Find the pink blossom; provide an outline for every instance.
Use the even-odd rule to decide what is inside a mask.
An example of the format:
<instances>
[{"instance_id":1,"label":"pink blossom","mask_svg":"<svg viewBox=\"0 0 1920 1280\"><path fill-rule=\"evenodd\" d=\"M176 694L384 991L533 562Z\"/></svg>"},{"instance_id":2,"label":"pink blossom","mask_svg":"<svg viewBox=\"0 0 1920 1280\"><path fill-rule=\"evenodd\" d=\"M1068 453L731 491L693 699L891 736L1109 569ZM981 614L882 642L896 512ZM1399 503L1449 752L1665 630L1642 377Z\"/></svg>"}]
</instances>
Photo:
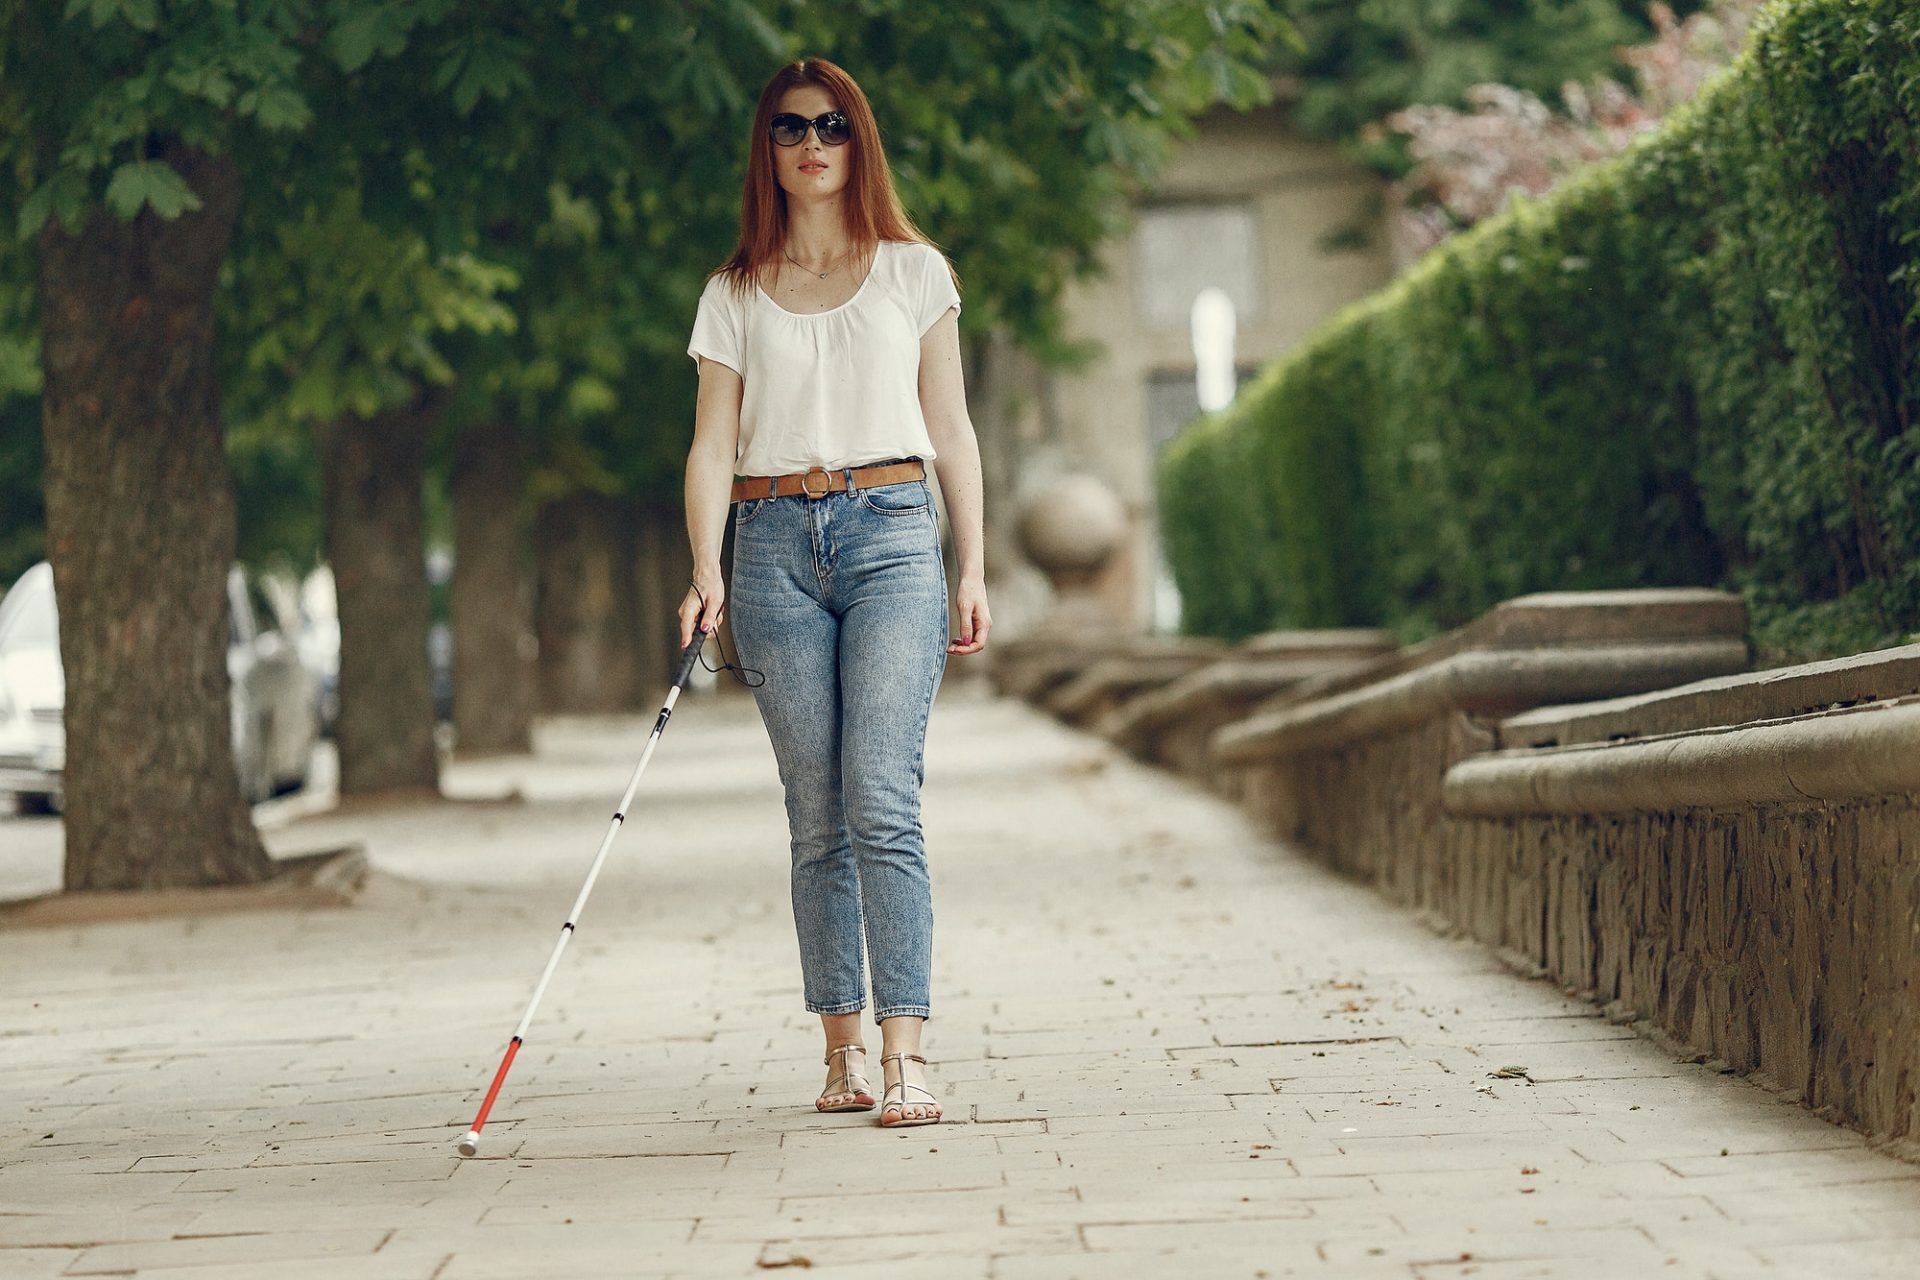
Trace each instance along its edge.
<instances>
[{"instance_id":1,"label":"pink blossom","mask_svg":"<svg viewBox=\"0 0 1920 1280\"><path fill-rule=\"evenodd\" d=\"M1372 129L1377 138L1383 129L1404 136L1414 167L1389 190L1395 256L1405 263L1450 235L1500 211L1516 193L1541 196L1582 166L1618 153L1696 93L1712 73L1733 59L1762 0L1720 0L1681 22L1665 4L1654 3L1648 11L1656 36L1645 44L1617 49L1617 57L1634 72L1633 89L1606 77L1563 85L1558 110L1524 90L1501 84L1480 84L1467 91L1467 109L1417 105L1394 113Z\"/></svg>"}]
</instances>

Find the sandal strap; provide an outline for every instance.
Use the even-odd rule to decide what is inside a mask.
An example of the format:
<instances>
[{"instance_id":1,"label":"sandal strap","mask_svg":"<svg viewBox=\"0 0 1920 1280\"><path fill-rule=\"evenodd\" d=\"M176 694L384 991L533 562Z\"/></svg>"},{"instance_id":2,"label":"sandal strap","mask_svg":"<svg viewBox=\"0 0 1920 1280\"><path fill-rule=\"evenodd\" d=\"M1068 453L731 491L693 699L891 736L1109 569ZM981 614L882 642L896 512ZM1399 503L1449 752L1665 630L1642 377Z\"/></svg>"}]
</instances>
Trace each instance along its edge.
<instances>
[{"instance_id":1,"label":"sandal strap","mask_svg":"<svg viewBox=\"0 0 1920 1280\"><path fill-rule=\"evenodd\" d=\"M836 1075L829 1077L828 1087L823 1090L821 1097L833 1096L838 1094L866 1092L870 1090L870 1082L864 1073L852 1071L848 1065L846 1055L850 1050L865 1053L864 1045L849 1044L833 1048L823 1059L823 1063L830 1063L836 1053L841 1057L842 1071ZM850 1087L852 1079L859 1079L863 1084L857 1089ZM844 1087L838 1088L831 1087L836 1083Z\"/></svg>"},{"instance_id":2,"label":"sandal strap","mask_svg":"<svg viewBox=\"0 0 1920 1280\"><path fill-rule=\"evenodd\" d=\"M885 1101L883 1108L903 1108L910 1104L906 1101L906 1088L917 1089L926 1094L929 1099L937 1103L938 1097L931 1089L924 1085L904 1080L904 1069L901 1080L893 1084L886 1085L883 1091L883 1099L888 1099L897 1088L902 1094L900 1100ZM881 1056L882 1063L904 1059L914 1060L924 1066L927 1060L919 1054L900 1052Z\"/></svg>"}]
</instances>

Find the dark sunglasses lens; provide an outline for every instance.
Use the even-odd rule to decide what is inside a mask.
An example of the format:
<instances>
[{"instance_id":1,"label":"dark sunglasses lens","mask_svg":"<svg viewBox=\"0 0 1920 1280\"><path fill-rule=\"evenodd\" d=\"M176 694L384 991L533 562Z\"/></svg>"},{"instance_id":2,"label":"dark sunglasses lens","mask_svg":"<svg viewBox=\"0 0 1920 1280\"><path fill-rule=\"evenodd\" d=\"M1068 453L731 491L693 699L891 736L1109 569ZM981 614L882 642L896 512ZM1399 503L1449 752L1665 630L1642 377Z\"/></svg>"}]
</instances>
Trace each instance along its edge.
<instances>
[{"instance_id":1,"label":"dark sunglasses lens","mask_svg":"<svg viewBox=\"0 0 1920 1280\"><path fill-rule=\"evenodd\" d=\"M842 114L835 112L822 117L816 124L817 133L822 143L828 145L841 145L850 139L851 129L849 120Z\"/></svg>"},{"instance_id":2,"label":"dark sunglasses lens","mask_svg":"<svg viewBox=\"0 0 1920 1280\"><path fill-rule=\"evenodd\" d=\"M791 146L797 144L804 136L808 123L807 119L795 114L782 113L773 117L769 126L770 136L775 143L782 146Z\"/></svg>"}]
</instances>

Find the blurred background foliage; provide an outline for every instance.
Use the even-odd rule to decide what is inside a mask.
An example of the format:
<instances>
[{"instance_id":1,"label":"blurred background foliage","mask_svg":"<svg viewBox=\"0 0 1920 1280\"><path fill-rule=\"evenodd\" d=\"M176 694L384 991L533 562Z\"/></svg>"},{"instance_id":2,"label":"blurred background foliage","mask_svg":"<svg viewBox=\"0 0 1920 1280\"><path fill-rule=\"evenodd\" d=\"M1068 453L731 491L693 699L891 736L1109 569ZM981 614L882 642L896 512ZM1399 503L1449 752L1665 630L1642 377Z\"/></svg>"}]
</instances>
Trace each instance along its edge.
<instances>
[{"instance_id":1,"label":"blurred background foliage","mask_svg":"<svg viewBox=\"0 0 1920 1280\"><path fill-rule=\"evenodd\" d=\"M1614 160L1578 172L1545 198L1524 198L1433 250L1387 289L1355 306L1166 450L1159 489L1170 554L1192 630L1235 636L1273 627L1385 622L1409 640L1460 624L1504 598L1532 590L1722 583L1749 596L1760 662L1776 663L1895 644L1920 629L1920 71L1920 10L1897 0L1783 0L1761 11L1748 50L1698 98ZM1220 582L1221 562L1258 565L1242 582Z\"/></svg>"},{"instance_id":2,"label":"blurred background foliage","mask_svg":"<svg viewBox=\"0 0 1920 1280\"><path fill-rule=\"evenodd\" d=\"M703 276L732 249L751 96L779 59L813 52L849 66L871 95L907 207L956 262L969 294L964 333L1002 326L1047 361L1070 362L1058 305L1199 111L1263 102L1277 83L1305 133L1346 142L1394 174L1433 242L1485 218L1259 377L1230 412L1198 425L1167 455L1162 485L1165 533L1193 630L1237 635L1272 625L1386 621L1410 637L1455 624L1503 596L1535 588L1720 580L1750 593L1762 646L1781 657L1880 642L1915 628L1913 169L1913 14L1892 0L1787 0L1770 9L1738 71L1649 140L1638 136L1667 113L1629 49L1700 14L1699 3L1649 11L1635 0L984 1L957 11L893 0L739 0L700 9L566 2L515 38L513 7L485 3L459 23L450 0L331 0L327 60L298 71L271 41L228 66L152 5L90 0L7 20L45 64L0 86L0 105L78 93L80 58L167 59L165 72L103 90L126 111L90 113L56 166L15 127L0 127L0 155L21 234L0 256L0 579L42 555L33 229L96 198L121 211L181 207L165 166L130 156L134 126L171 112L186 134L228 144L257 172L220 291L223 392L245 559L308 567L320 556L315 418L348 408L363 414L431 384L447 394L428 511L442 513L451 442L468 423L511 424L527 441L529 505L590 491L676 507L696 381L683 345ZM616 64L620 30L656 51L656 73L618 117L592 98ZM1521 161L1464 199L1456 153L1490 135ZM1574 161L1537 164L1550 136Z\"/></svg>"},{"instance_id":3,"label":"blurred background foliage","mask_svg":"<svg viewBox=\"0 0 1920 1280\"><path fill-rule=\"evenodd\" d=\"M847 65L873 99L907 207L954 260L968 292L965 333L1003 325L1044 360L1066 362L1081 354L1060 339L1058 302L1067 280L1093 271L1098 249L1199 110L1263 102L1276 75L1299 83L1301 123L1325 137L1350 137L1380 113L1415 102L1454 102L1479 78L1546 86L1605 67L1611 46L1646 28L1633 0L1400 0L1352 5L1324 0L988 0L956 10L895 0L733 0L717 6L555 4L536 26L505 5L328 0L324 58L299 61L282 38L298 4L259 5L244 47L150 4L87 0L33 16L14 8L15 47L38 60L0 94L72 101L102 58L125 69L71 140L88 166L53 168L16 133L0 132L22 232L104 195L111 207L171 209L181 200L165 166L129 160L130 130L171 118L190 136L232 145L255 180L222 290L226 412L245 556L310 566L319 555L317 457L304 425L324 402L402 394L405 362L455 395L442 437L480 419L517 423L530 441L532 503L584 489L678 504L678 470L690 435L694 378L683 344L703 276L732 249L751 95L780 59L811 52ZM401 342L392 334L343 366L356 323L289 289L297 253L315 254L309 285L328 280L318 219L337 216L343 200L383 234L405 236L434 273L487 270L486 303L511 317L475 327L432 318ZM0 577L9 578L40 553L30 242L22 237L0 268ZM644 125L616 137L592 87L612 72L621 22L652 49ZM510 117L505 104L536 98L544 123ZM643 156L639 167L608 169L611 154ZM360 294L403 327L390 298Z\"/></svg>"},{"instance_id":4,"label":"blurred background foliage","mask_svg":"<svg viewBox=\"0 0 1920 1280\"><path fill-rule=\"evenodd\" d=\"M1275 66L1298 83L1297 125L1309 135L1332 140L1357 140L1367 125L1410 104L1462 106L1471 87L1488 83L1509 85L1545 98L1557 95L1562 85L1615 67L1614 49L1642 41L1654 30L1645 0L1296 0L1290 10L1300 37L1295 49L1280 51ZM1698 0L1683 0L1670 6L1683 16L1701 7Z\"/></svg>"}]
</instances>

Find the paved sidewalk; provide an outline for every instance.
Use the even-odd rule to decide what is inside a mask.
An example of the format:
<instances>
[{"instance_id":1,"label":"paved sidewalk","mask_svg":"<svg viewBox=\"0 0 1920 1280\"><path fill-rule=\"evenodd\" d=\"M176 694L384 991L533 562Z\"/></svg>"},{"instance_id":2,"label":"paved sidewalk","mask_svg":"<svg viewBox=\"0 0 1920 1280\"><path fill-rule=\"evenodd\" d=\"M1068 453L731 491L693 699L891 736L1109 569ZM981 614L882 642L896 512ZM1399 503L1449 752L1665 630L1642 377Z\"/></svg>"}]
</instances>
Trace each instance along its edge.
<instances>
[{"instance_id":1,"label":"paved sidewalk","mask_svg":"<svg viewBox=\"0 0 1920 1280\"><path fill-rule=\"evenodd\" d=\"M1907 1276L1920 1245L1920 1172L1742 1081L1682 1062L1543 984L1516 979L1474 945L1443 939L1263 837L1230 806L1030 712L954 683L935 704L925 806L937 916L929 1070L949 1123L882 1133L869 1115L817 1116L810 1104L824 1077L818 1022L800 1006L778 777L751 702L738 692L689 699L676 714L475 1160L453 1154L644 740L649 720L561 722L542 732L538 757L454 769L449 804L308 819L273 834L280 850L364 839L379 874L355 907L12 931L0 937L7 1010L0 1047L0 1279L83 1275L384 1280L747 1274L792 1266L843 1278Z\"/></svg>"}]
</instances>

